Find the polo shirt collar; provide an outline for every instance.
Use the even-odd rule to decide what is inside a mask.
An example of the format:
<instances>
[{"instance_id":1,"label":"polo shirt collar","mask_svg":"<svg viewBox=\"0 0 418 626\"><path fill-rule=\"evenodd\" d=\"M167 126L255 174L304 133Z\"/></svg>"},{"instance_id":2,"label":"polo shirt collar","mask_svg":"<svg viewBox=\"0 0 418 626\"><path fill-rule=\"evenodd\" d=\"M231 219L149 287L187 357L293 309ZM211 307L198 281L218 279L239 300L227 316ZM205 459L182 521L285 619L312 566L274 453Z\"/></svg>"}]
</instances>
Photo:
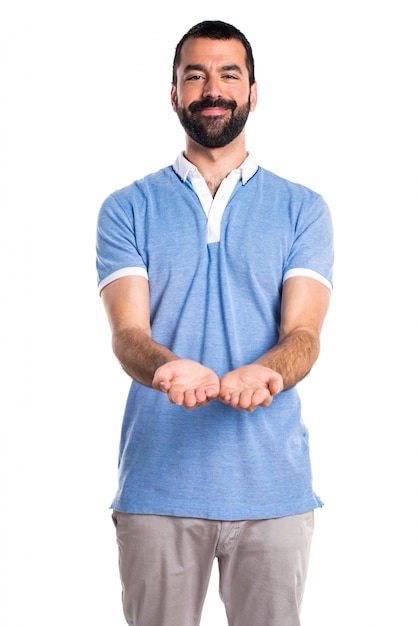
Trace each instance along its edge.
<instances>
[{"instance_id":1,"label":"polo shirt collar","mask_svg":"<svg viewBox=\"0 0 418 626\"><path fill-rule=\"evenodd\" d=\"M196 166L186 159L183 152L178 156L173 165L173 167L176 173L184 183L188 176L198 173ZM258 168L258 164L253 156L249 154L240 167L233 171L240 173L239 176L244 186L256 172Z\"/></svg>"}]
</instances>

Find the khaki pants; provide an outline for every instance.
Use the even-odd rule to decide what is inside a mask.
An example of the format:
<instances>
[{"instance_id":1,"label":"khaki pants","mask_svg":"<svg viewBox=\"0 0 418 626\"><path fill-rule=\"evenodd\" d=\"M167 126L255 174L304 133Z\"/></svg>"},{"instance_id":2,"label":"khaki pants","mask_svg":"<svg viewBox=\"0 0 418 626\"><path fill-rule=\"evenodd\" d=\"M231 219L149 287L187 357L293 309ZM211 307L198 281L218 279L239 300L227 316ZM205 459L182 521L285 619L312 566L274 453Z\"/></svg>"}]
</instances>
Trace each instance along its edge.
<instances>
[{"instance_id":1,"label":"khaki pants","mask_svg":"<svg viewBox=\"0 0 418 626\"><path fill-rule=\"evenodd\" d=\"M224 603L229 626L299 626L301 605L307 571L313 528L313 511L298 515L266 520L227 522L199 519L121 513L114 511L113 515L119 549L119 559L124 615L129 626L198 626L214 560L218 559L220 578L220 595Z\"/></svg>"}]
</instances>

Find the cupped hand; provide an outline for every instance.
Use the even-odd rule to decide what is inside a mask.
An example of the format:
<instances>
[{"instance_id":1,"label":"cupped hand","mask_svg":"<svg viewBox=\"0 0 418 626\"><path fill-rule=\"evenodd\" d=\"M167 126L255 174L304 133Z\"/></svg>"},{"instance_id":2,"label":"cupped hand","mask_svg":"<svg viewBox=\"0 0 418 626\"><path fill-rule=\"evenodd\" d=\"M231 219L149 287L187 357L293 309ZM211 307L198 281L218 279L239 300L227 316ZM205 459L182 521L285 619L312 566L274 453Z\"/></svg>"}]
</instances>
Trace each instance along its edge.
<instances>
[{"instance_id":1,"label":"cupped hand","mask_svg":"<svg viewBox=\"0 0 418 626\"><path fill-rule=\"evenodd\" d=\"M178 359L169 362L161 366L156 370L152 383L153 388L166 394L169 401L174 404L182 406L187 409L203 406L218 396L220 386L218 377L211 369L206 367L195 361L187 359Z\"/></svg>"},{"instance_id":2,"label":"cupped hand","mask_svg":"<svg viewBox=\"0 0 418 626\"><path fill-rule=\"evenodd\" d=\"M236 369L224 375L220 382L220 386L219 399L233 408L242 409L252 413L258 406L265 407L270 405L274 396L283 390L283 381L282 376L270 368L257 364L250 364Z\"/></svg>"}]
</instances>

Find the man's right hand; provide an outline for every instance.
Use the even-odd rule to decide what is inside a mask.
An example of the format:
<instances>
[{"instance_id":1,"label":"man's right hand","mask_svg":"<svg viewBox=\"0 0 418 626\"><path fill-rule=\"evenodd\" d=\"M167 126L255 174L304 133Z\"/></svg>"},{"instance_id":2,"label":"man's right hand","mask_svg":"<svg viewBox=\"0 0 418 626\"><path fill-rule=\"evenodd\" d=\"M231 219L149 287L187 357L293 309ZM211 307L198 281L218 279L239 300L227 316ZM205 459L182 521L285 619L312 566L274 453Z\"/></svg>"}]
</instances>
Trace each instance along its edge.
<instances>
[{"instance_id":1,"label":"man's right hand","mask_svg":"<svg viewBox=\"0 0 418 626\"><path fill-rule=\"evenodd\" d=\"M218 397L220 386L219 380L215 372L195 361L187 359L177 359L168 362L161 366L155 371L152 386L155 390L166 393L168 399L171 403L182 406L186 409L192 409L196 407L204 406L212 400Z\"/></svg>"}]
</instances>

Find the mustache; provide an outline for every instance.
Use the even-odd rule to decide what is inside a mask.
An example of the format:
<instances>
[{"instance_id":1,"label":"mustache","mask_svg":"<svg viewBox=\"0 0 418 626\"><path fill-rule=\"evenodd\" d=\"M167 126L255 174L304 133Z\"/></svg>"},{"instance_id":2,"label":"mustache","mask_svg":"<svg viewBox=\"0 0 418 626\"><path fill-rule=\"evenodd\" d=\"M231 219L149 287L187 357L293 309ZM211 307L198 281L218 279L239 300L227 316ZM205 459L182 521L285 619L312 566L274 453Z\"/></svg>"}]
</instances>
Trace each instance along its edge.
<instances>
[{"instance_id":1,"label":"mustache","mask_svg":"<svg viewBox=\"0 0 418 626\"><path fill-rule=\"evenodd\" d=\"M229 109L233 112L237 107L237 102L233 100L226 100L221 98L215 99L207 98L200 101L192 102L188 107L190 112L193 113L201 111L208 108L218 108Z\"/></svg>"}]
</instances>

